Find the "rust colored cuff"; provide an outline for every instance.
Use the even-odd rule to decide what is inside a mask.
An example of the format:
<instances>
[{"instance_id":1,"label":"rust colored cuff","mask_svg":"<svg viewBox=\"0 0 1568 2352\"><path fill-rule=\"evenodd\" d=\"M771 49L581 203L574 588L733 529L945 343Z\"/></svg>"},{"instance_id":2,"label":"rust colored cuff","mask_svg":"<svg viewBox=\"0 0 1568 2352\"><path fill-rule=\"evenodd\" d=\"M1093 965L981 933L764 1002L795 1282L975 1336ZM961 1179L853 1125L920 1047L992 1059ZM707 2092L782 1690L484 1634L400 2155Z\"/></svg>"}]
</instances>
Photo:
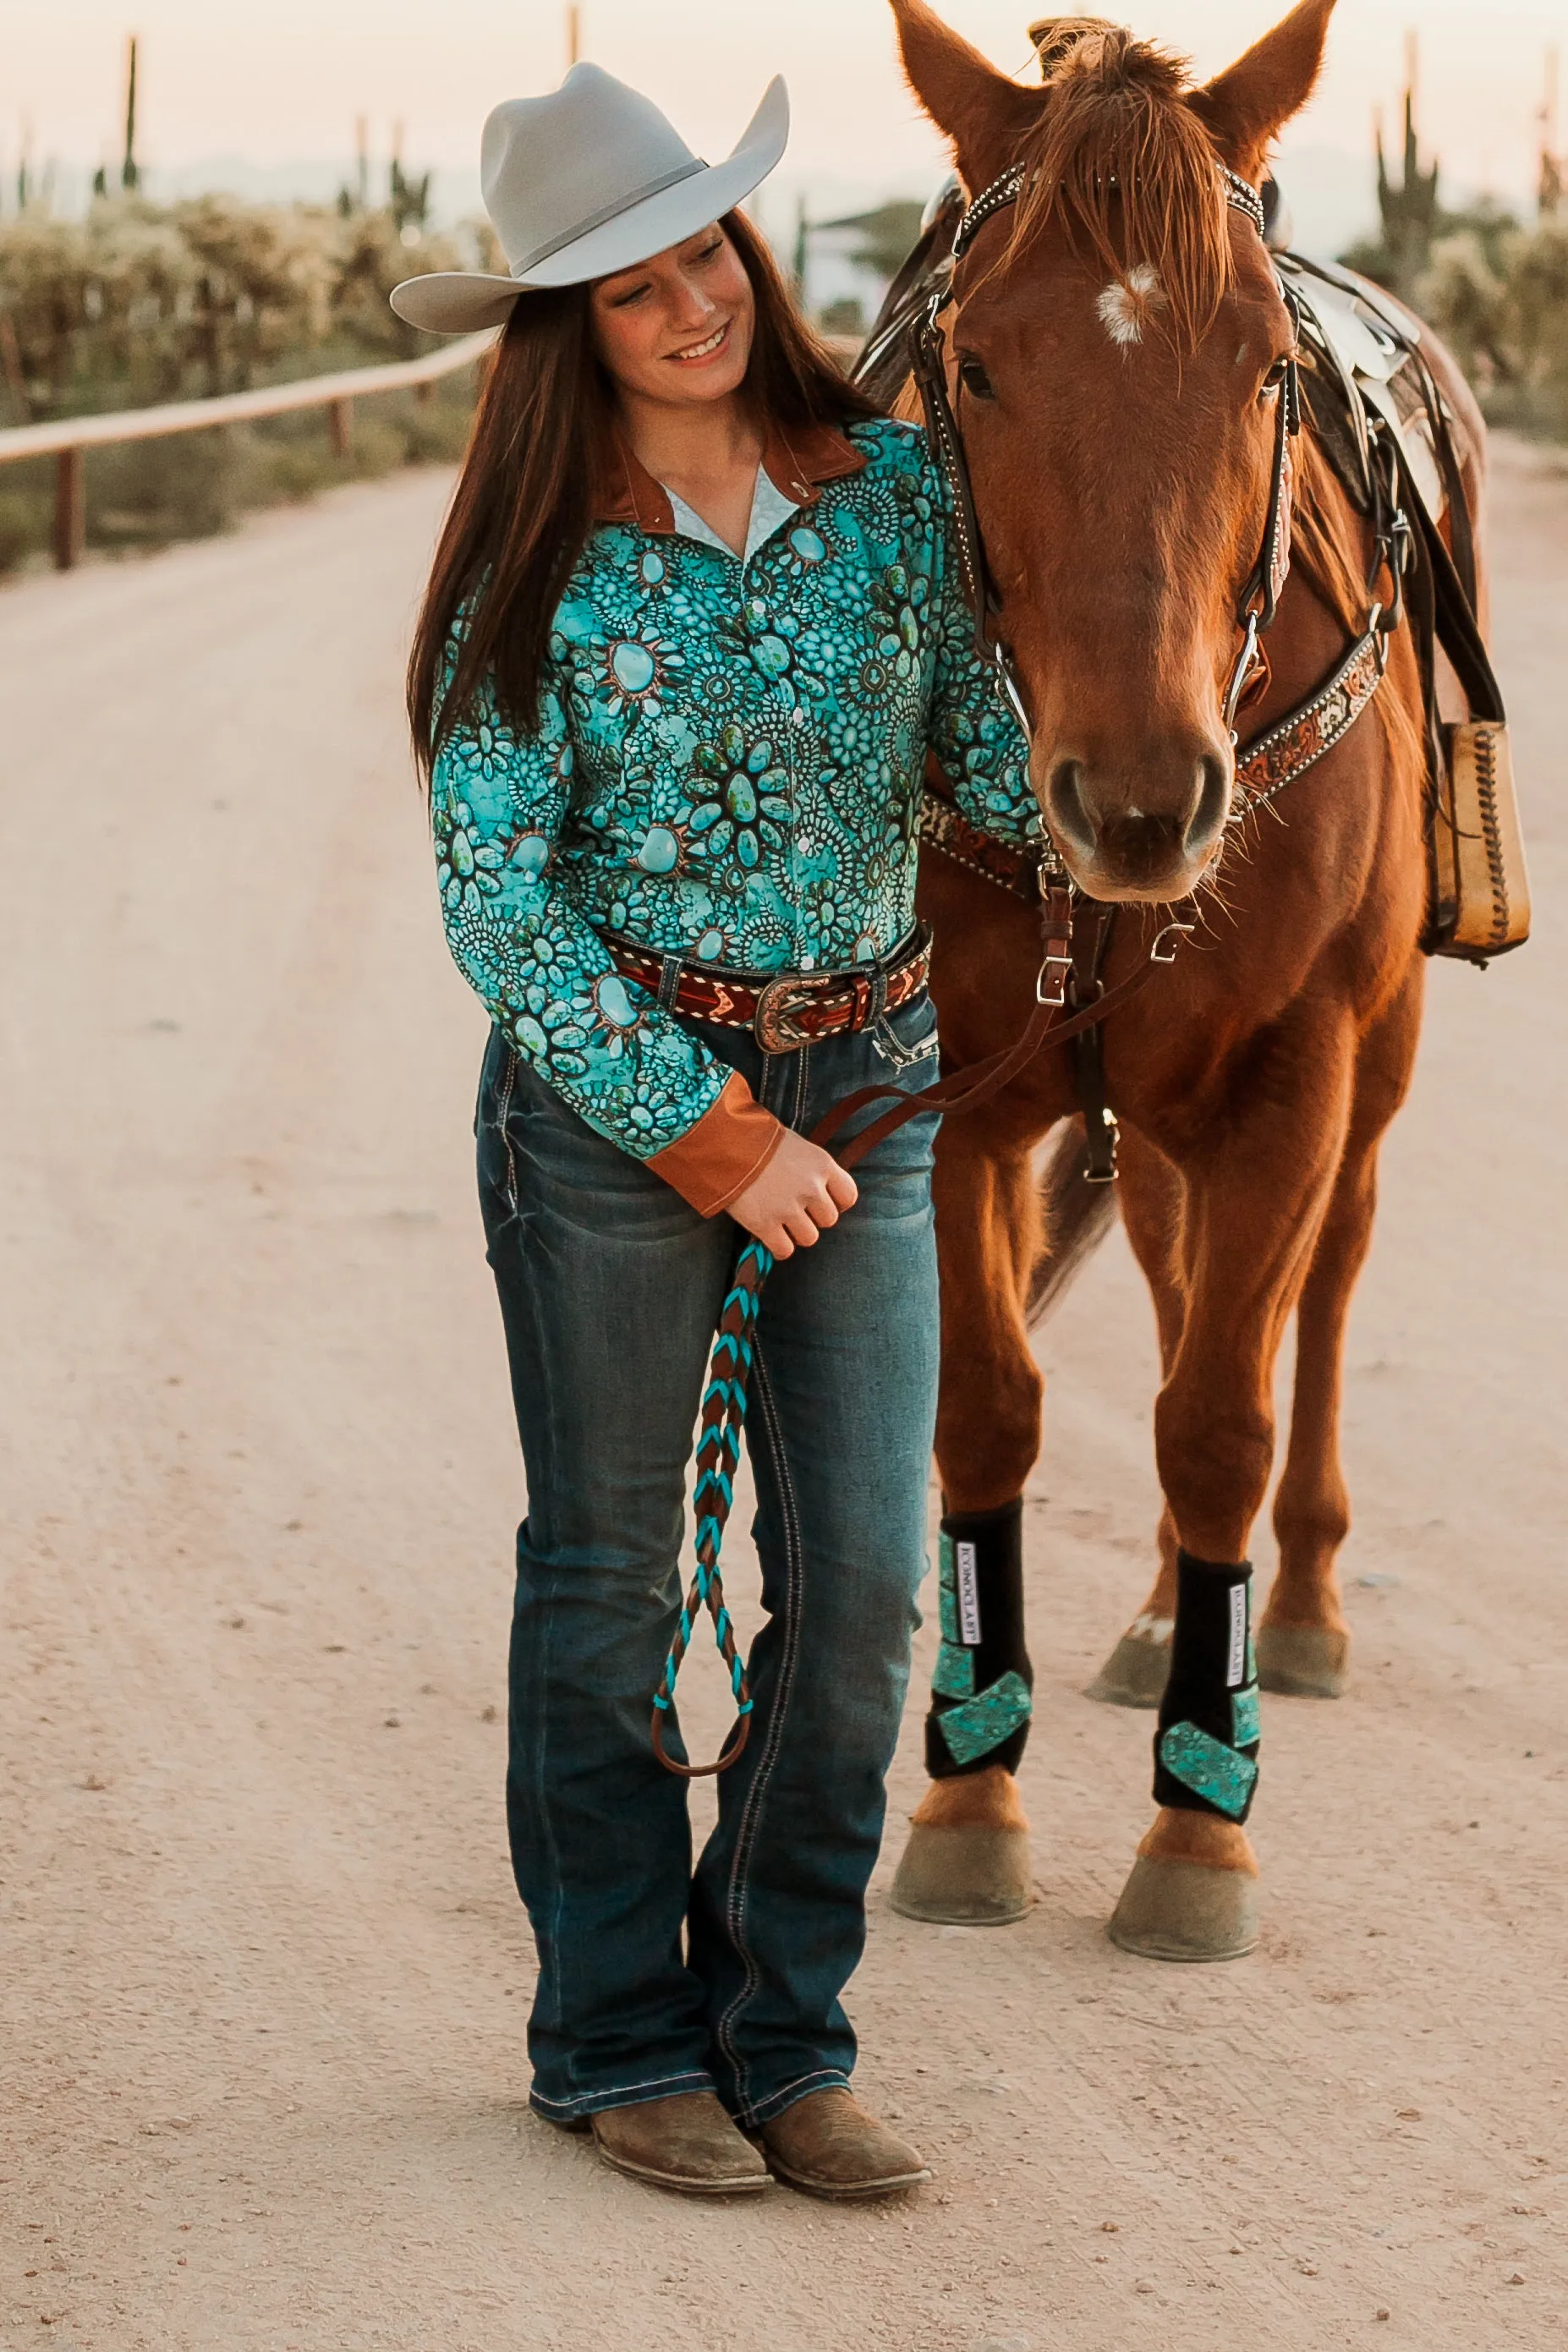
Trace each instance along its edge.
<instances>
[{"instance_id":1,"label":"rust colored cuff","mask_svg":"<svg viewBox=\"0 0 1568 2352\"><path fill-rule=\"evenodd\" d=\"M767 1164L787 1132L782 1123L756 1101L745 1078L737 1071L730 1076L718 1100L687 1132L646 1162L705 1218L723 1211Z\"/></svg>"}]
</instances>

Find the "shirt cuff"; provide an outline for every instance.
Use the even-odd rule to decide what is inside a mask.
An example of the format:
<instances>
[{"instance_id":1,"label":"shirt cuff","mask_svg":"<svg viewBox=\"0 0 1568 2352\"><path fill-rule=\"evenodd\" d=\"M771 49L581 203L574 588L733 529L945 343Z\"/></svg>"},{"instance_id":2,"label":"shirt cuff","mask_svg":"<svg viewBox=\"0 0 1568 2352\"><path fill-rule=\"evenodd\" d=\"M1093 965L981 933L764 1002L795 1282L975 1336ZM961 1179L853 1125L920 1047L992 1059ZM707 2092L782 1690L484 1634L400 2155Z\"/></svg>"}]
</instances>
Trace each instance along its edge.
<instances>
[{"instance_id":1,"label":"shirt cuff","mask_svg":"<svg viewBox=\"0 0 1568 2352\"><path fill-rule=\"evenodd\" d=\"M701 1216L710 1217L723 1211L768 1163L788 1130L756 1100L745 1078L737 1071L730 1076L718 1100L686 1133L644 1163L675 1188Z\"/></svg>"}]
</instances>

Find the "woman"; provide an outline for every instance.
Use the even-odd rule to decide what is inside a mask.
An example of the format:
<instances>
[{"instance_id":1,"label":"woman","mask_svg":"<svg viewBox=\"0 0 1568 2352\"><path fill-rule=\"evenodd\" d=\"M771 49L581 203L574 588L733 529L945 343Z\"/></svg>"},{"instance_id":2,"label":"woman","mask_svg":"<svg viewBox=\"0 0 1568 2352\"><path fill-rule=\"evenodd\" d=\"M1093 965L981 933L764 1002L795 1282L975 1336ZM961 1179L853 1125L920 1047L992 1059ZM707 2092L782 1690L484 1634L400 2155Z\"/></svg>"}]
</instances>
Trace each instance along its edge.
<instances>
[{"instance_id":1,"label":"woman","mask_svg":"<svg viewBox=\"0 0 1568 2352\"><path fill-rule=\"evenodd\" d=\"M929 745L971 816L1013 837L1034 827L1023 745L978 664L946 545L941 484L919 433L880 418L811 338L738 203L779 160L788 112L777 80L731 158L705 167L649 102L585 64L552 96L501 106L484 132L484 193L513 274L416 278L393 298L405 318L447 331L506 320L431 579L410 667L410 717L427 775L449 944L492 1017L477 1118L481 1197L527 1473L510 1664L510 1839L541 1962L530 2036L534 2108L563 2126L592 2129L606 2162L677 2190L743 2194L777 2178L826 2196L884 2195L928 2178L921 2158L848 2095L856 2042L838 1997L860 1954L921 1572L938 1339L928 1119L915 1119L866 1159L859 1185L805 1134L834 1101L864 1083L934 1080L937 1041L912 905L919 795ZM685 1471L716 1319L746 1233L780 1260L763 1294L748 1428L767 1621L752 1653L750 1742L719 1783L719 1824L693 1871L685 1786L655 1760L647 1727L678 1601Z\"/></svg>"}]
</instances>

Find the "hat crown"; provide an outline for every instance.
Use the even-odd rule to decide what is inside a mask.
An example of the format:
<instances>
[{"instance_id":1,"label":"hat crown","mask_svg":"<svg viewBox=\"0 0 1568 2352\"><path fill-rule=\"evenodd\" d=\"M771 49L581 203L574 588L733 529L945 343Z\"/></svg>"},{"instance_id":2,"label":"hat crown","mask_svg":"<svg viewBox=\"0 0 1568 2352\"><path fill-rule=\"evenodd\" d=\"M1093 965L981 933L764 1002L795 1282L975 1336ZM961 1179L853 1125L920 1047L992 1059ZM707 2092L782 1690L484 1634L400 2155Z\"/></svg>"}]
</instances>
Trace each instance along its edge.
<instances>
[{"instance_id":1,"label":"hat crown","mask_svg":"<svg viewBox=\"0 0 1568 2352\"><path fill-rule=\"evenodd\" d=\"M584 231L704 167L656 104L591 62L573 67L558 90L540 97L504 101L490 111L481 141L480 180L486 207L514 277L523 272Z\"/></svg>"}]
</instances>

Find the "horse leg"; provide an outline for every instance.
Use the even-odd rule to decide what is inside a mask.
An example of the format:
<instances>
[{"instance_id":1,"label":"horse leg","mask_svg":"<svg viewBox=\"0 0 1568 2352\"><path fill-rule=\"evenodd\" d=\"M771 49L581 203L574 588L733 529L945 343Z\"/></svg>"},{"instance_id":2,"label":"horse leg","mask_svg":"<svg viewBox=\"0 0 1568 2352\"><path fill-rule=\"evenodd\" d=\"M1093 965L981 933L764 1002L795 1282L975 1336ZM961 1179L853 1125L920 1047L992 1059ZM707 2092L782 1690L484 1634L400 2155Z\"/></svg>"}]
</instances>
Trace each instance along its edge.
<instances>
[{"instance_id":1,"label":"horse leg","mask_svg":"<svg viewBox=\"0 0 1568 2352\"><path fill-rule=\"evenodd\" d=\"M1128 1239L1150 1287L1155 1309L1163 1379L1169 1378L1182 1334L1187 1300L1182 1249L1184 1192L1179 1173L1157 1149L1128 1127L1121 1135L1121 1210ZM1152 1591L1085 1694L1100 1702L1142 1708L1158 1706L1167 1679L1175 1612L1177 1536L1168 1504L1162 1514L1157 1535L1159 1568Z\"/></svg>"},{"instance_id":2,"label":"horse leg","mask_svg":"<svg viewBox=\"0 0 1568 2352\"><path fill-rule=\"evenodd\" d=\"M1425 974L1417 959L1404 987L1360 1045L1350 1130L1336 1182L1297 1309L1297 1349L1289 1452L1273 1507L1280 1565L1256 1639L1261 1687L1292 1695L1337 1697L1344 1687L1351 1640L1341 1605L1334 1560L1350 1526L1349 1499L1338 1453L1343 1343L1349 1304L1370 1244L1376 1196L1376 1160L1382 1136L1407 1090L1418 1041Z\"/></svg>"},{"instance_id":3,"label":"horse leg","mask_svg":"<svg viewBox=\"0 0 1568 2352\"><path fill-rule=\"evenodd\" d=\"M1185 1167L1187 1310L1174 1360L1156 1406L1156 1460L1179 1543L1172 1661L1154 1740L1156 1812L1109 1927L1113 1941L1150 1958L1197 1960L1237 1957L1257 1938L1257 1864L1244 1826L1256 1788L1258 1727L1247 1541L1267 1489L1273 1453L1272 1370L1282 1331L1303 1282L1342 1151L1350 1114L1355 1045L1348 1025L1297 1021L1258 1041L1233 1092L1231 1122L1217 1151Z\"/></svg>"},{"instance_id":4,"label":"horse leg","mask_svg":"<svg viewBox=\"0 0 1568 2352\"><path fill-rule=\"evenodd\" d=\"M1030 1147L1014 1140L999 1150L976 1118L939 1140L934 1184L942 1299L942 1357L936 1449L943 1495L939 1594L942 1636L926 1727L926 1761L932 1781L916 1813L891 1893L892 1906L910 1918L970 1925L1003 1924L1021 1916L1031 1900L1032 1874L1027 1822L1014 1778L1027 1734L1033 1677L1025 1643L1022 1584L1023 1486L1038 1451L1042 1381L1028 1343L1023 1307L1036 1254L1037 1218Z\"/></svg>"}]
</instances>

